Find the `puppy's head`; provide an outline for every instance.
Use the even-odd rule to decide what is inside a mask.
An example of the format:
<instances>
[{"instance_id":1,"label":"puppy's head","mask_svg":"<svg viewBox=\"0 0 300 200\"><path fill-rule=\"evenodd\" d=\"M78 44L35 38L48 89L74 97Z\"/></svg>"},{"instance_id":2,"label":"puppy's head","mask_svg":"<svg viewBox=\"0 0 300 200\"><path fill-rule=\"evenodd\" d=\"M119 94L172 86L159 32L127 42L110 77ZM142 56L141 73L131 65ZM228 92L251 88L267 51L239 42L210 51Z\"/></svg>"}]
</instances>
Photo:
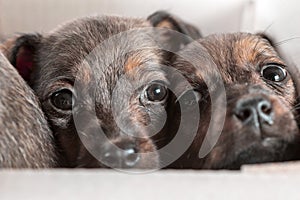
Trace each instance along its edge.
<instances>
[{"instance_id":1,"label":"puppy's head","mask_svg":"<svg viewBox=\"0 0 300 200\"><path fill-rule=\"evenodd\" d=\"M182 58L178 58L174 65L184 74L194 86L196 91L203 97L199 102L201 113L200 127L196 138L189 151L183 157L189 154L193 154L195 159L187 163L196 168L203 168L218 169L222 168L231 169L238 169L241 165L257 163L282 161L295 159L297 155L298 128L295 120L296 116L294 107L296 103L296 92L294 83L289 73L291 67L281 58L276 50L271 44L269 40L262 36L244 33L236 33L234 34L212 35L198 41L209 57L210 62L214 64L216 68L208 68L205 63L191 63L199 69L196 70ZM204 138L208 128L208 124L215 120L210 121L212 104L210 94L220 92L217 87L208 93L207 87L204 77L211 80L216 83L223 82L226 94L227 107L217 109L225 109L226 113L224 126L216 144L209 154L203 160L197 157ZM192 44L183 51L190 52L197 56L204 55Z\"/></svg>"},{"instance_id":2,"label":"puppy's head","mask_svg":"<svg viewBox=\"0 0 300 200\"><path fill-rule=\"evenodd\" d=\"M167 86L168 82L160 65L165 62L165 54L159 50L158 45L154 38L151 21L136 19L103 16L84 18L66 24L46 35L23 35L12 43L7 54L11 62L34 89L38 96L58 142L62 154L62 158L65 166L78 167L100 167L105 165L111 167L121 167L156 168L159 164L155 146L149 136L156 132L157 125L164 116L164 107L168 95Z\"/></svg>"}]
</instances>

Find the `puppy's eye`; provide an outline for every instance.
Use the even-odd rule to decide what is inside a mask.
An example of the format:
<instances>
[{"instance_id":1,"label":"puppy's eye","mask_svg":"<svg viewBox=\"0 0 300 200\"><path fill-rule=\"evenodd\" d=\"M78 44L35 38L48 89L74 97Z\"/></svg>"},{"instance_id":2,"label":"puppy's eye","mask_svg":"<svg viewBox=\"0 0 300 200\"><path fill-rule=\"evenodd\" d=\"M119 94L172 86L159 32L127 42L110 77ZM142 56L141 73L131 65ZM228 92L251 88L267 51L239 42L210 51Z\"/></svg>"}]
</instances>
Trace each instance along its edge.
<instances>
[{"instance_id":1,"label":"puppy's eye","mask_svg":"<svg viewBox=\"0 0 300 200\"><path fill-rule=\"evenodd\" d=\"M168 91L166 87L163 84L159 83L152 83L150 86L149 85L145 91L145 97L146 97L148 101L155 102L159 102L163 101L167 97Z\"/></svg>"},{"instance_id":2,"label":"puppy's eye","mask_svg":"<svg viewBox=\"0 0 300 200\"><path fill-rule=\"evenodd\" d=\"M52 104L57 108L63 110L71 110L73 105L73 96L71 91L67 89L63 89L59 91L52 94L51 99Z\"/></svg>"},{"instance_id":3,"label":"puppy's eye","mask_svg":"<svg viewBox=\"0 0 300 200\"><path fill-rule=\"evenodd\" d=\"M266 65L262 68L261 73L262 77L263 77L268 80L275 82L280 82L284 80L287 76L287 72L286 71L282 66L273 64L268 64L270 65Z\"/></svg>"}]
</instances>

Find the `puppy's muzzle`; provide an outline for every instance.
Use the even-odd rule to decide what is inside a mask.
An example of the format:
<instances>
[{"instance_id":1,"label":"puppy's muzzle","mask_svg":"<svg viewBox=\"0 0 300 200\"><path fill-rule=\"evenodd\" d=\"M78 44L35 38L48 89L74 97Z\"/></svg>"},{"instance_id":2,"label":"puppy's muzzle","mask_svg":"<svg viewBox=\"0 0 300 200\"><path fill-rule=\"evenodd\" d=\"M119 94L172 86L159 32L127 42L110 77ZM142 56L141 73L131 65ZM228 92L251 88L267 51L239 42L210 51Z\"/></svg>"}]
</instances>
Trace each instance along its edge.
<instances>
[{"instance_id":1,"label":"puppy's muzzle","mask_svg":"<svg viewBox=\"0 0 300 200\"><path fill-rule=\"evenodd\" d=\"M274 121L273 116L274 118L273 108L271 103L270 100L265 97L261 96L255 96L257 97L253 97L243 98L238 101L234 112L236 116L244 125L248 125L255 126L255 128L259 128L263 125L269 125L269 126L273 125Z\"/></svg>"},{"instance_id":2,"label":"puppy's muzzle","mask_svg":"<svg viewBox=\"0 0 300 200\"><path fill-rule=\"evenodd\" d=\"M105 152L103 155L102 161L107 165L113 168L132 168L136 166L140 159L140 155L138 153L137 149L136 149L134 144L128 143L127 143L121 148L113 148L112 144L105 145L103 151Z\"/></svg>"}]
</instances>

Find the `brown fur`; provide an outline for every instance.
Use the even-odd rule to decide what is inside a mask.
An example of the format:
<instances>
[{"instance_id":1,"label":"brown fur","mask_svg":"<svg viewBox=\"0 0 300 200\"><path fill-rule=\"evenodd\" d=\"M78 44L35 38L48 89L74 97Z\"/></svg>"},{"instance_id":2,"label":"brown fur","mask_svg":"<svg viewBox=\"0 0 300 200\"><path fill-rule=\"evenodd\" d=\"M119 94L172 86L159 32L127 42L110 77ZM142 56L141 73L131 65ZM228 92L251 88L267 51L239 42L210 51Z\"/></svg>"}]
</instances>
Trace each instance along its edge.
<instances>
[{"instance_id":1,"label":"brown fur","mask_svg":"<svg viewBox=\"0 0 300 200\"><path fill-rule=\"evenodd\" d=\"M57 161L55 153L55 147L52 132L48 129L48 124L42 111L41 112L40 104L30 88L26 84L22 78L4 56L4 55L0 53L0 72L1 76L0 81L0 168L48 168L57 166Z\"/></svg>"},{"instance_id":2,"label":"brown fur","mask_svg":"<svg viewBox=\"0 0 300 200\"><path fill-rule=\"evenodd\" d=\"M279 83L274 83L263 78L260 73L261 68L269 63L273 63L284 66L288 72L290 68L271 45L269 41L260 36L246 33L213 35L209 36L189 45L179 53L195 59L189 62L183 58L178 56L173 65L187 78L194 88L203 98L199 101L199 105L201 112L198 132L191 146L177 162L173 163L170 167L175 168L218 169L238 169L241 165L246 164L269 162L275 162L289 160L298 159L299 144L298 143L299 133L296 120L296 115L294 107L296 104L296 92L294 83L289 74L285 80ZM212 91L217 94L220 82L224 83L227 100L227 108L217 108L220 109L226 109L226 115L224 127L221 131L221 135L211 152L205 158L200 159L198 154L207 130L211 115L210 111L212 102L209 96L206 84L203 77L208 78L215 87ZM237 103L241 100L254 98L261 97L267 99L271 102L274 116L274 124L270 126L264 125L259 129L244 125L239 121L233 113ZM216 69L211 68L207 63L215 63ZM173 130L169 131L171 138ZM200 44L202 49L196 47ZM198 69L194 68L195 65Z\"/></svg>"},{"instance_id":3,"label":"brown fur","mask_svg":"<svg viewBox=\"0 0 300 200\"><path fill-rule=\"evenodd\" d=\"M11 62L18 68L16 61L20 49L25 48L29 49L34 57L33 62L33 72L27 81L32 86L40 100L44 111L49 120L50 126L54 133L56 141L60 149L60 160L63 167L105 167L105 164L99 162L95 157L105 155L108 145L98 133L101 127L109 141L123 149L129 144L134 146L138 153L154 152L149 156L141 153L140 161L133 167L144 168L158 167L159 163L158 156L155 152L156 148L152 141L147 135L151 131L164 108L163 102L155 105L150 102L146 105L141 103L141 97L145 93L145 89L154 81L167 82L164 71L158 66L165 62L165 52L160 51L156 42L157 36L152 34L151 29L145 32L140 29L153 27L152 21L111 16L96 16L75 20L65 24L45 35L24 35L19 37L7 55ZM54 107L50 98L54 93L62 88L66 88L77 93L75 106L72 108L77 111L63 111ZM125 35L112 46L105 46L105 41L112 39L120 33ZM121 112L114 116L112 106L120 108ZM117 99L113 99L116 86L120 87L116 95ZM75 125L76 118L79 119L80 131ZM84 60L89 55L93 55L94 60ZM132 35L133 30L140 30L140 34ZM127 81L117 84L125 76ZM96 151L96 156L91 154L91 149ZM88 146L83 145L82 138ZM79 87L75 89L75 81ZM126 130L120 128L120 123ZM150 34L153 38L148 38ZM135 87L133 91L131 86ZM123 167L119 165L115 167Z\"/></svg>"}]
</instances>

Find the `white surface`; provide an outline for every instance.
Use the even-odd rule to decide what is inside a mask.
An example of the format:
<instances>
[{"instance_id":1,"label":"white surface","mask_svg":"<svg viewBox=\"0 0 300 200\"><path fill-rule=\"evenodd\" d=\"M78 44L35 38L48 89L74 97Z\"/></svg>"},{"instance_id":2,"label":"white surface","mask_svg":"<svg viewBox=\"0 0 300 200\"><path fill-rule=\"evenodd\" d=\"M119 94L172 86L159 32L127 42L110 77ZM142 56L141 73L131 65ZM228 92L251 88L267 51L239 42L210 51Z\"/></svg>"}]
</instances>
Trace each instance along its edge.
<instances>
[{"instance_id":1,"label":"white surface","mask_svg":"<svg viewBox=\"0 0 300 200\"><path fill-rule=\"evenodd\" d=\"M300 20L300 1L296 0L290 0L286 1L278 0L273 0L270 4L269 0L256 1L256 4L255 29L256 30L265 31L275 39L276 43L282 43L278 46L290 61L296 63L299 68L300 64L300 28L299 24Z\"/></svg>"},{"instance_id":2,"label":"white surface","mask_svg":"<svg viewBox=\"0 0 300 200\"><path fill-rule=\"evenodd\" d=\"M298 24L300 17L299 9L300 7L300 2L296 0L290 0L286 1L278 0L202 0L147 0L143 1L139 0L45 0L0 0L0 30L2 33L9 34L16 32L39 31L48 31L65 21L81 16L96 14L114 14L128 16L145 17L157 10L166 10L194 24L206 34L214 32L251 31L263 30L267 29L273 32L279 37L288 37L298 35L300 31Z\"/></svg>"},{"instance_id":3,"label":"white surface","mask_svg":"<svg viewBox=\"0 0 300 200\"><path fill-rule=\"evenodd\" d=\"M99 199L164 199L168 197L167 199L218 199L226 197L226 199L263 199L281 199L287 199L287 197L300 197L299 190L300 176L296 176L263 174L254 176L250 174L217 173L205 172L200 173L186 172L177 173L173 172L164 172L146 175L129 175L106 171L79 171L75 172L65 171L51 171L34 173L29 171L16 173L2 172L0 175L2 181L0 191L1 199Z\"/></svg>"},{"instance_id":4,"label":"white surface","mask_svg":"<svg viewBox=\"0 0 300 200\"><path fill-rule=\"evenodd\" d=\"M266 31L278 41L300 36L300 26L298 25L300 20L300 1L296 0L290 0L286 1L278 0L202 0L148 0L144 1L138 0L41 0L0 0L0 34L5 35L9 35L18 32L45 32L54 28L63 22L69 20L82 16L97 14L108 14L141 17L145 17L158 10L166 10L197 26L201 31L205 35L217 32L225 32L248 31L253 32ZM300 51L299 39L283 45L289 55L298 55L298 48Z\"/></svg>"},{"instance_id":5,"label":"white surface","mask_svg":"<svg viewBox=\"0 0 300 200\"><path fill-rule=\"evenodd\" d=\"M3 200L27 200L70 199L74 200L81 199L87 200L96 199L108 200L113 199L145 200L156 199L188 200L217 199L241 200L247 199L252 200L261 199L265 200L300 199L300 194L299 190L300 182L300 173L282 171L278 173L275 172L269 173L265 171L248 172L212 171L168 171L166 170L148 174L140 175L134 175L126 174L110 170L58 170L36 171L5 171L0 171L0 199Z\"/></svg>"},{"instance_id":6,"label":"white surface","mask_svg":"<svg viewBox=\"0 0 300 200\"><path fill-rule=\"evenodd\" d=\"M223 31L238 31L240 28L241 15L245 5L250 1L248 0L197 0L137 0L51 0L0 0L0 28L4 34L10 34L16 32L47 31L52 29L62 22L80 16L88 15L97 13L102 14L113 14L129 16L146 17L154 12L158 10L167 10L196 25L201 29L203 33L207 33Z\"/></svg>"}]
</instances>

